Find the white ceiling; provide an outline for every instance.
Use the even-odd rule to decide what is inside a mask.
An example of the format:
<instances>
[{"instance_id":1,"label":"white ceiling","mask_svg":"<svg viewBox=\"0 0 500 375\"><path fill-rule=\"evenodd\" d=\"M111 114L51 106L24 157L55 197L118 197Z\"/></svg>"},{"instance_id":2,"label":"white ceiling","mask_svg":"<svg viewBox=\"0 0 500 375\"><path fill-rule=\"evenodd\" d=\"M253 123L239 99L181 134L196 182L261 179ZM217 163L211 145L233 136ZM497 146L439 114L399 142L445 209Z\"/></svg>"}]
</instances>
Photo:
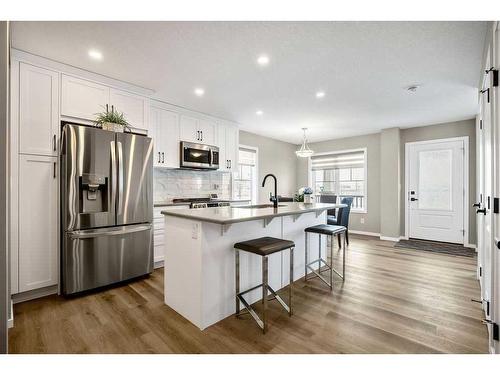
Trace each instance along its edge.
<instances>
[{"instance_id":1,"label":"white ceiling","mask_svg":"<svg viewBox=\"0 0 500 375\"><path fill-rule=\"evenodd\" d=\"M316 141L376 132L387 127L410 127L472 118L477 112L477 89L486 26L486 22L13 22L13 47L152 89L156 97L171 103L239 122L244 130L298 144L302 136L301 127L309 127L308 139ZM262 52L270 56L270 64L264 68L257 65L255 60ZM87 56L90 48L101 50L103 61L93 61ZM410 95L404 88L414 84L421 86L416 93ZM193 94L194 87L204 87L205 95L201 98ZM320 89L327 95L319 101L314 95ZM265 113L261 116L254 114L258 109Z\"/></svg>"}]
</instances>

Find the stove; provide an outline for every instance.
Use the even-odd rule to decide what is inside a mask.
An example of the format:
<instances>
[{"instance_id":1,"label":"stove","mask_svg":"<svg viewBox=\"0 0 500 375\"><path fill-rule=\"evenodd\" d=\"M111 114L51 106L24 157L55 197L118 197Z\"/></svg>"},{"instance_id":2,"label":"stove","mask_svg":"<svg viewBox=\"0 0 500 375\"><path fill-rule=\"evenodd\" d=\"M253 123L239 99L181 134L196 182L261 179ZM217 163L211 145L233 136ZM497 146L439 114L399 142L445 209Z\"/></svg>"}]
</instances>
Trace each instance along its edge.
<instances>
[{"instance_id":1,"label":"stove","mask_svg":"<svg viewBox=\"0 0 500 375\"><path fill-rule=\"evenodd\" d=\"M225 207L230 206L230 202L225 202L215 201L211 198L179 198L177 199L173 199L173 203L189 203L190 208L193 209L213 207Z\"/></svg>"}]
</instances>

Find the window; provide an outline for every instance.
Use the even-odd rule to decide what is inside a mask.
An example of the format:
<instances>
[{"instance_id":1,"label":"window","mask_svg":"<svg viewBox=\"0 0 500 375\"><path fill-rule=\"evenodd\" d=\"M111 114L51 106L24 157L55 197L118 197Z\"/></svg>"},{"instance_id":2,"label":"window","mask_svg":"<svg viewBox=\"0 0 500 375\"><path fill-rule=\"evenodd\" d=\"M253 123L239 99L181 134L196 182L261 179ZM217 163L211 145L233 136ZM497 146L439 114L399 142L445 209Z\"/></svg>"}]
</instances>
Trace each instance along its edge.
<instances>
[{"instance_id":1,"label":"window","mask_svg":"<svg viewBox=\"0 0 500 375\"><path fill-rule=\"evenodd\" d=\"M365 212L367 208L366 185L366 149L361 150L355 150L318 154L311 157L310 163L312 186L315 194L335 195L339 203L343 197L353 197L352 211Z\"/></svg>"},{"instance_id":2,"label":"window","mask_svg":"<svg viewBox=\"0 0 500 375\"><path fill-rule=\"evenodd\" d=\"M246 200L250 201L254 204L257 203L257 149L252 147L239 145L238 167L233 178L233 197L237 200Z\"/></svg>"}]
</instances>

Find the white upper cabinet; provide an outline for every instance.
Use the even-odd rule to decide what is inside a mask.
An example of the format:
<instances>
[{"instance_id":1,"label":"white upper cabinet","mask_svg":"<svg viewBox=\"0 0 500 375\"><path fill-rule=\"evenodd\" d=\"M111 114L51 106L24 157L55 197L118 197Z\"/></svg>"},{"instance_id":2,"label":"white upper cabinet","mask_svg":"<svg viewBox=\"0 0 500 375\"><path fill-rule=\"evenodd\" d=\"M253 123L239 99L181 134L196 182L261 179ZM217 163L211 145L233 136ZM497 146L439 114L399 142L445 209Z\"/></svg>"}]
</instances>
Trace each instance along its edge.
<instances>
[{"instance_id":1,"label":"white upper cabinet","mask_svg":"<svg viewBox=\"0 0 500 375\"><path fill-rule=\"evenodd\" d=\"M181 115L180 124L180 139L183 141L206 144L209 145L217 145L217 123L207 120L193 117L185 115Z\"/></svg>"},{"instance_id":2,"label":"white upper cabinet","mask_svg":"<svg viewBox=\"0 0 500 375\"><path fill-rule=\"evenodd\" d=\"M58 199L57 158L53 157L33 155L19 155L19 247L18 251L19 261L19 292L50 286L58 283L57 255L58 251Z\"/></svg>"},{"instance_id":3,"label":"white upper cabinet","mask_svg":"<svg viewBox=\"0 0 500 375\"><path fill-rule=\"evenodd\" d=\"M63 74L62 79L61 115L95 121L96 114L106 110L106 106L109 102L110 90L107 86Z\"/></svg>"},{"instance_id":4,"label":"white upper cabinet","mask_svg":"<svg viewBox=\"0 0 500 375\"><path fill-rule=\"evenodd\" d=\"M180 115L180 141L196 142L200 142L200 135L198 125L199 120L196 118L184 115Z\"/></svg>"},{"instance_id":5,"label":"white upper cabinet","mask_svg":"<svg viewBox=\"0 0 500 375\"><path fill-rule=\"evenodd\" d=\"M204 120L200 120L198 124L198 129L200 132L200 142L209 145L216 145L217 137L217 129L218 131L217 125L215 122Z\"/></svg>"},{"instance_id":6,"label":"white upper cabinet","mask_svg":"<svg viewBox=\"0 0 500 375\"><path fill-rule=\"evenodd\" d=\"M62 74L61 115L71 117L94 121L97 114L113 108L119 112L123 112L127 121L134 127L143 129L147 127L148 99L128 92L116 89L90 81Z\"/></svg>"},{"instance_id":7,"label":"white upper cabinet","mask_svg":"<svg viewBox=\"0 0 500 375\"><path fill-rule=\"evenodd\" d=\"M159 105L152 103L149 118L149 128L148 135L153 138L154 150L153 158L154 166L160 167L179 168L180 164L179 123L179 115L175 112L163 108Z\"/></svg>"},{"instance_id":8,"label":"white upper cabinet","mask_svg":"<svg viewBox=\"0 0 500 375\"><path fill-rule=\"evenodd\" d=\"M125 118L131 126L142 129L146 128L147 110L147 99L143 97L119 90L111 89L110 92L110 98L109 103L116 111L124 113Z\"/></svg>"},{"instance_id":9,"label":"white upper cabinet","mask_svg":"<svg viewBox=\"0 0 500 375\"><path fill-rule=\"evenodd\" d=\"M225 171L236 171L238 160L239 135L239 131L238 127L234 125L224 124L219 124L219 138L220 156L219 169Z\"/></svg>"},{"instance_id":10,"label":"white upper cabinet","mask_svg":"<svg viewBox=\"0 0 500 375\"><path fill-rule=\"evenodd\" d=\"M21 62L20 67L19 118L19 152L24 153L46 155L53 156L57 155L57 142L59 131L59 110L58 106L59 88L59 74L53 71L33 66Z\"/></svg>"}]
</instances>

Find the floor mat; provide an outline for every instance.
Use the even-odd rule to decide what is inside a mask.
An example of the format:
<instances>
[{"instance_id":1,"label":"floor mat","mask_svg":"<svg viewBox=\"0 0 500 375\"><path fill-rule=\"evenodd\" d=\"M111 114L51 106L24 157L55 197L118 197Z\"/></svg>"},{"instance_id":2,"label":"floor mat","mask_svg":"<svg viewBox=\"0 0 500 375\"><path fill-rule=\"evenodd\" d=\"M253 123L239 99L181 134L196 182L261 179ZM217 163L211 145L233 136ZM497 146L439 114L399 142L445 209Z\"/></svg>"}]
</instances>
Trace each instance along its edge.
<instances>
[{"instance_id":1,"label":"floor mat","mask_svg":"<svg viewBox=\"0 0 500 375\"><path fill-rule=\"evenodd\" d=\"M394 245L394 247L399 248L403 248L426 251L439 253L458 256L474 257L476 253L474 249L465 247L461 245L441 242L437 242L424 240L411 239L409 240L401 240Z\"/></svg>"}]
</instances>

